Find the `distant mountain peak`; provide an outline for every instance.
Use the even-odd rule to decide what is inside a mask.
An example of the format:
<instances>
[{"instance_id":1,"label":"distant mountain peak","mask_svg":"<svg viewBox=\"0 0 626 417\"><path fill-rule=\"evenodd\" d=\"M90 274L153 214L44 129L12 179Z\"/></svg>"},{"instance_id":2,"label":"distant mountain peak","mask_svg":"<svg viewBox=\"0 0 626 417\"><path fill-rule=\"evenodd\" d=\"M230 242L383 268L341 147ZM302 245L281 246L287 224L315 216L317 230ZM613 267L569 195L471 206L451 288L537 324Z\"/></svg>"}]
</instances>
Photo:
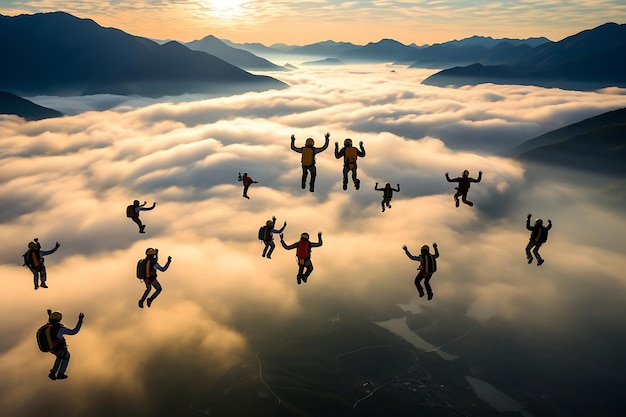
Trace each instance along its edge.
<instances>
[{"instance_id":1,"label":"distant mountain peak","mask_svg":"<svg viewBox=\"0 0 626 417\"><path fill-rule=\"evenodd\" d=\"M188 93L229 94L235 92L264 90L268 88L285 88L285 84L270 77L253 75L210 54L191 50L180 42L170 41L162 45L148 39L132 35L115 28L104 28L92 20L79 18L64 12L51 12L0 19L0 39L11 39L10 45L0 43L0 55L4 65L0 65L0 89L20 95L80 95L104 93L125 95L134 94L153 97Z\"/></svg>"}]
</instances>

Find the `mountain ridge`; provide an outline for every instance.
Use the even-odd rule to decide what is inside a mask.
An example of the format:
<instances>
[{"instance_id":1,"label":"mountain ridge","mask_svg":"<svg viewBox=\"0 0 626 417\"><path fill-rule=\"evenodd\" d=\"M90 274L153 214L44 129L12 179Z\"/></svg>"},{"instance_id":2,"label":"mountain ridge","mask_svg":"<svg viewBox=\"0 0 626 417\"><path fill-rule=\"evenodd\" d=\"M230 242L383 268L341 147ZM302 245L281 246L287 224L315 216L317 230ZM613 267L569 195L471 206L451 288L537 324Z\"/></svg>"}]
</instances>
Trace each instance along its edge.
<instances>
[{"instance_id":1,"label":"mountain ridge","mask_svg":"<svg viewBox=\"0 0 626 417\"><path fill-rule=\"evenodd\" d=\"M441 71L425 79L422 84L444 87L449 86L474 85L486 83L505 84L532 85L544 87L586 91L615 86L626 87L626 46L626 25L609 22L591 29L585 30L557 42L539 45L511 62L498 65L483 65L479 63L465 66L459 66Z\"/></svg>"},{"instance_id":2,"label":"mountain ridge","mask_svg":"<svg viewBox=\"0 0 626 417\"><path fill-rule=\"evenodd\" d=\"M624 166L626 166L626 108L622 108L600 114L546 133L528 140L509 150L507 154L523 162L555 166L576 170L624 178Z\"/></svg>"},{"instance_id":3,"label":"mountain ridge","mask_svg":"<svg viewBox=\"0 0 626 417\"><path fill-rule=\"evenodd\" d=\"M0 58L11 65L0 66L0 89L22 96L35 95L83 95L103 93L155 97L188 93L224 94L230 91L256 91L271 88L285 88L285 84L270 77L253 75L212 55L192 50L173 40L162 45L148 39L128 34L118 29L102 27L90 19L81 19L64 12L53 12L9 17L0 15L0 37L12 41L0 43Z\"/></svg>"},{"instance_id":4,"label":"mountain ridge","mask_svg":"<svg viewBox=\"0 0 626 417\"><path fill-rule=\"evenodd\" d=\"M0 91L0 114L18 115L28 121L32 121L58 117L62 117L64 114L56 110L41 106L31 101L10 93L2 91Z\"/></svg>"}]
</instances>

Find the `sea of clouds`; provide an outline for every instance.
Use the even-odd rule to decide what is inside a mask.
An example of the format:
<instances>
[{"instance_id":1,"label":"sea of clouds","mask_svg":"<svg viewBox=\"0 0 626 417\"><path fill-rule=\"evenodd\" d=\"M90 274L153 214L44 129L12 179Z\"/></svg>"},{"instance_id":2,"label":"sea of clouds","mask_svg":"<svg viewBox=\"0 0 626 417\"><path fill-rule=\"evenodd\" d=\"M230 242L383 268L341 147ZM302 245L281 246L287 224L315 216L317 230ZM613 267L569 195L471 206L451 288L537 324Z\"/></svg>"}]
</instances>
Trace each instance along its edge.
<instances>
[{"instance_id":1,"label":"sea of clouds","mask_svg":"<svg viewBox=\"0 0 626 417\"><path fill-rule=\"evenodd\" d=\"M180 409L241 358L254 352L254 343L282 325L324 312L375 309L384 304L416 302L417 294L412 282L418 265L403 254L403 243L415 254L422 244L440 244L439 270L431 282L436 296L430 303L461 305L472 318L528 321L539 326L583 326L622 314L626 284L624 250L626 228L623 213L589 199L585 183L546 180L538 184L527 181L525 166L498 154L537 135L626 105L626 92L615 88L591 93L521 86L487 85L448 90L419 84L432 71L382 65L363 66L315 67L272 75L291 85L289 89L207 99L195 95L154 100L101 96L74 98L38 97L35 102L66 112L65 118L28 122L13 116L0 116L0 275L3 279L0 351L0 408L10 416L49 415L50 398L57 399L62 415L154 415ZM46 308L63 311L65 324L72 328L79 312L86 313L82 331L68 340L72 356L68 381L54 383L45 378L54 357L38 352L33 333L46 319ZM261 258L262 245L256 238L258 228L275 214L278 227L286 220L285 241L293 244L302 232L323 233L323 246L312 251L315 269L307 284L297 286L295 254L277 247L271 260ZM159 247L162 264L169 255L174 259L169 270L158 277L164 291L149 310L136 307L144 287L134 276L136 262L148 247ZM289 148L292 133L299 147L310 136L321 146L328 131L332 145L317 157L318 174L315 194L300 188L300 156ZM361 190L341 190L342 162L334 158L333 147L348 137L363 142L368 155L358 161ZM554 226L543 252L544 266L527 265L523 250L529 236L523 225L527 214L553 220ZM59 240L61 248L46 259L49 289L33 291L32 276L20 259L34 236L49 250ZM454 184L446 183L445 172L456 178L466 168L474 178L483 171L483 182L472 185L469 196L477 205L453 207ZM137 234L137 226L125 217L125 207L135 199L158 203L155 210L141 213L147 234ZM388 211L380 213L381 192L374 191L374 183L401 184ZM250 200L242 198L238 173L246 172L258 182L249 188Z\"/></svg>"}]
</instances>

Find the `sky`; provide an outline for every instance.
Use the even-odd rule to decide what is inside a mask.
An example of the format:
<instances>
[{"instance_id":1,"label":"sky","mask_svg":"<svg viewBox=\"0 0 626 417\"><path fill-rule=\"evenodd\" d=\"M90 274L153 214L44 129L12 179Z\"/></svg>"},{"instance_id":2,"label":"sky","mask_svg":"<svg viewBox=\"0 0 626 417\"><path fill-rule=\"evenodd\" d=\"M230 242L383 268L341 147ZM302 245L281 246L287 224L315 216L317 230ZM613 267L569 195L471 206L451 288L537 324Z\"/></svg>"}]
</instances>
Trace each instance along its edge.
<instances>
[{"instance_id":1,"label":"sky","mask_svg":"<svg viewBox=\"0 0 626 417\"><path fill-rule=\"evenodd\" d=\"M349 42L362 45L389 37L406 44L432 44L479 35L497 38L526 38L543 36L555 41L607 22L626 23L626 3L620 0L507 0L493 1L437 0L414 1L394 0L345 1L307 0L272 1L262 0L140 0L131 2L114 0L38 0L22 1L0 0L0 14L8 15L29 14L41 12L64 11L82 18L91 18L104 27L115 27L132 34L162 40L170 39L187 42L211 35L238 43L257 42L267 45L282 43L301 45L330 40Z\"/></svg>"},{"instance_id":2,"label":"sky","mask_svg":"<svg viewBox=\"0 0 626 417\"><path fill-rule=\"evenodd\" d=\"M0 408L10 416L176 415L226 371L254 352L259 341L284 325L329 312L374 311L387 304L458 306L469 317L483 321L494 318L544 329L564 329L594 343L593 358L620 358L623 350L602 335L620 334L626 293L625 224L622 210L591 197L595 185L593 175L548 176L540 183L529 181L526 166L498 154L522 141L585 118L626 106L625 89L580 92L524 86L488 85L450 89L419 84L433 71L381 65L346 66L312 67L272 75L292 86L288 89L216 98L189 96L151 100L102 96L66 98L30 97L33 101L68 113L64 118L27 122L15 116L0 115L0 275L2 279L0 332ZM72 356L67 381L51 382L46 376L54 358L37 350L33 332L47 320L46 308L63 311L65 324L72 327L80 311L86 313L83 330L67 339ZM285 241L293 244L304 230L313 236L322 231L323 246L312 250L315 269L307 284L297 286L295 254L278 246L271 260L263 258L256 231L273 215L280 226L286 220ZM147 247L159 247L162 262L172 255L172 265L158 277L164 289L149 310L136 307L145 287L134 278L135 266ZM406 244L413 253L437 241L441 253L432 302L418 297L413 284L417 264L406 257L401 246ZM325 132L330 132L330 148L317 156L318 176L315 193L300 189L300 157L288 147L293 133L298 147L310 136L321 146ZM334 143L349 137L364 144L367 154L358 160L361 189L341 189L341 162L333 156ZM529 238L524 226L527 213L554 222L548 243L541 250L546 262L541 267L527 264L523 250ZM20 257L35 236L46 250L61 242L59 250L46 258L49 289L32 290L32 277ZM468 197L477 205L453 207L453 184L445 182L445 172L456 178L466 168L474 178L482 170L483 182L473 184ZM158 203L153 211L141 213L148 233L139 235L135 224L125 217L125 207L134 199ZM386 213L380 211L381 193L374 190L375 182L401 185ZM246 172L257 181L243 199L237 172Z\"/></svg>"}]
</instances>

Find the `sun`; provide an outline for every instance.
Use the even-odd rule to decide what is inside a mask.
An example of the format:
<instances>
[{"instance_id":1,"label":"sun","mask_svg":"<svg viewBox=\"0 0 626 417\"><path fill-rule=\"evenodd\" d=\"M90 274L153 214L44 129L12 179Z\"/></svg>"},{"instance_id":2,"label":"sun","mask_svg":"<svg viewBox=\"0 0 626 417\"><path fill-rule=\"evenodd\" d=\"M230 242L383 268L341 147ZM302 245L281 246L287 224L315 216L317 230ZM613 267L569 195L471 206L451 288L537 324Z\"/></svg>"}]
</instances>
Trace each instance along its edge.
<instances>
[{"instance_id":1,"label":"sun","mask_svg":"<svg viewBox=\"0 0 626 417\"><path fill-rule=\"evenodd\" d=\"M248 0L206 0L199 2L203 7L207 13L215 17L226 19L233 19L241 17L246 14L247 10L243 6Z\"/></svg>"}]
</instances>

